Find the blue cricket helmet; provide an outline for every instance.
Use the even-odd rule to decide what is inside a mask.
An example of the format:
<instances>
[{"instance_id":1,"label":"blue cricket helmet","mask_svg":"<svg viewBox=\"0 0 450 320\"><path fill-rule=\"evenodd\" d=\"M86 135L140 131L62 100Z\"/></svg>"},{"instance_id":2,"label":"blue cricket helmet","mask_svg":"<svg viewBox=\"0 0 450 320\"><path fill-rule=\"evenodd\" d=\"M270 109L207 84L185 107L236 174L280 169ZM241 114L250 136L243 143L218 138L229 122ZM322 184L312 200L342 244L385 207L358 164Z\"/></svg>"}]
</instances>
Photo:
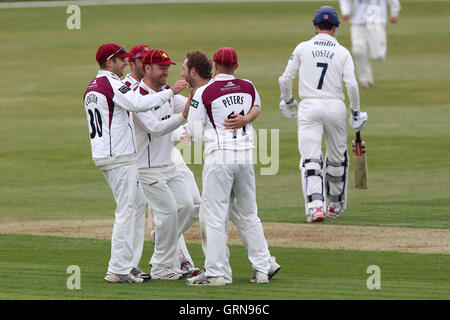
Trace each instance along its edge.
<instances>
[{"instance_id":1,"label":"blue cricket helmet","mask_svg":"<svg viewBox=\"0 0 450 320\"><path fill-rule=\"evenodd\" d=\"M316 12L313 22L314 25L318 24L322 22L327 21L333 25L337 26L338 27L340 23L337 12L336 11L333 7L329 6L321 6Z\"/></svg>"}]
</instances>

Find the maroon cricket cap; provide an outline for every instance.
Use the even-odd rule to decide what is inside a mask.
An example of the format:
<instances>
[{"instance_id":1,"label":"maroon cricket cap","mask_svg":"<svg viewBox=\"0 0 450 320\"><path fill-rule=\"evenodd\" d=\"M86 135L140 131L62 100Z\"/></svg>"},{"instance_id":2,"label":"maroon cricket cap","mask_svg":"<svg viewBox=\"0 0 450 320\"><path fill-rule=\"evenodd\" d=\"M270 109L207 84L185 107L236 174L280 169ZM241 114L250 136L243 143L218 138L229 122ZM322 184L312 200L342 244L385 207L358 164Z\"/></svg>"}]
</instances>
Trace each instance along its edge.
<instances>
[{"instance_id":1,"label":"maroon cricket cap","mask_svg":"<svg viewBox=\"0 0 450 320\"><path fill-rule=\"evenodd\" d=\"M237 65L238 60L236 51L233 48L229 47L224 47L220 48L215 52L213 60L218 64L224 66L233 66Z\"/></svg>"},{"instance_id":2,"label":"maroon cricket cap","mask_svg":"<svg viewBox=\"0 0 450 320\"><path fill-rule=\"evenodd\" d=\"M150 51L150 47L149 47L146 45L137 45L130 50L130 53L129 62L133 59L139 58L143 58L148 51Z\"/></svg>"},{"instance_id":3,"label":"maroon cricket cap","mask_svg":"<svg viewBox=\"0 0 450 320\"><path fill-rule=\"evenodd\" d=\"M167 54L167 53L162 50L158 50L154 49L153 50L147 51L143 59L143 64L146 65L154 64L163 65L167 65L174 64L174 65L177 63L172 62Z\"/></svg>"},{"instance_id":4,"label":"maroon cricket cap","mask_svg":"<svg viewBox=\"0 0 450 320\"><path fill-rule=\"evenodd\" d=\"M130 53L126 52L126 50L124 46L120 46L116 44L112 43L107 43L109 44L104 44L101 46L99 48L96 55L96 59L99 64L100 65L105 62L108 58L119 57L129 57Z\"/></svg>"}]
</instances>

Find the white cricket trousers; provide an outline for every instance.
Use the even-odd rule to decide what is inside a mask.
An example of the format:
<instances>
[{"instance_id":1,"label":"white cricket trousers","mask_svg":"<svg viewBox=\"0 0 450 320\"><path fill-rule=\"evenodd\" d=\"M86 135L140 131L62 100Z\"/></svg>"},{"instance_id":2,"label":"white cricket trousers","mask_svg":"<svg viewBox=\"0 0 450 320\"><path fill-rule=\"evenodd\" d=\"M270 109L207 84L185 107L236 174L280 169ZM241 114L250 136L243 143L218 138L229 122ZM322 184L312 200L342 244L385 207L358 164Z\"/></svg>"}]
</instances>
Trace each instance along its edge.
<instances>
[{"instance_id":1,"label":"white cricket trousers","mask_svg":"<svg viewBox=\"0 0 450 320\"><path fill-rule=\"evenodd\" d=\"M135 233L137 209L136 208L136 197L138 190L138 172L136 164L131 164L108 170L102 171L113 193L117 206L115 212L115 220L112 233L111 248L111 257L109 262L108 271L118 274L129 274L132 268L136 266L133 261L135 255L140 255L138 251L134 251L135 245Z\"/></svg>"},{"instance_id":2,"label":"white cricket trousers","mask_svg":"<svg viewBox=\"0 0 450 320\"><path fill-rule=\"evenodd\" d=\"M196 183L194 175L190 169L187 166L183 160L181 163L176 163L178 170L183 174L184 182L193 200L194 208L194 219L197 219L199 215L199 210L201 202L201 197L200 192ZM189 262L194 266L195 266L194 262L188 251L183 235L181 235L178 241L179 261L174 262L178 266L185 261ZM174 148L181 154L178 149Z\"/></svg>"},{"instance_id":3,"label":"white cricket trousers","mask_svg":"<svg viewBox=\"0 0 450 320\"><path fill-rule=\"evenodd\" d=\"M183 175L175 165L171 164L166 166L151 168L139 169L139 174L143 191L146 199L151 205L155 228L155 241L154 252L150 261L151 267L151 274L157 274L167 267L173 267L173 262L177 253L177 242L180 237L194 222L194 207L193 200L185 184Z\"/></svg>"},{"instance_id":4,"label":"white cricket trousers","mask_svg":"<svg viewBox=\"0 0 450 320\"><path fill-rule=\"evenodd\" d=\"M195 179L194 175L185 163L183 157L181 153L178 149L174 147L172 151L172 160L180 171L183 173L184 180L187 187L192 196L194 204L194 218L197 218L201 201L201 196L197 185ZM178 240L178 254L174 258L174 267L180 268L181 263L187 261L195 266L194 262L188 251L183 235L181 235ZM151 204L150 202L148 211L149 215L149 219L153 219L151 211ZM142 210L146 211L145 207L147 204L144 198L143 201L144 207Z\"/></svg>"},{"instance_id":5,"label":"white cricket trousers","mask_svg":"<svg viewBox=\"0 0 450 320\"><path fill-rule=\"evenodd\" d=\"M133 253L133 257L132 261L134 267L139 267L139 263L141 259L143 250L144 243L145 231L146 226L145 221L147 209L147 204L143 192L142 187L139 182L138 186L137 197L137 205L136 203L137 209L135 223L134 242Z\"/></svg>"},{"instance_id":6,"label":"white cricket trousers","mask_svg":"<svg viewBox=\"0 0 450 320\"><path fill-rule=\"evenodd\" d=\"M172 160L178 168L184 175L185 182L191 195L193 199L195 211L195 217L197 218L199 213L199 209L201 200L201 196L196 182L195 177L191 170L188 167L184 161L183 157L181 153L178 149L174 147L172 151Z\"/></svg>"},{"instance_id":7,"label":"white cricket trousers","mask_svg":"<svg viewBox=\"0 0 450 320\"><path fill-rule=\"evenodd\" d=\"M376 60L381 60L386 57L387 45L387 39L386 37L385 24L375 25L371 26L363 25L352 25L350 29L352 46L352 51L358 76L360 82L368 82L373 84L374 81L372 69L369 58Z\"/></svg>"},{"instance_id":8,"label":"white cricket trousers","mask_svg":"<svg viewBox=\"0 0 450 320\"><path fill-rule=\"evenodd\" d=\"M346 107L343 101L336 99L304 99L299 103L298 114L298 146L301 157L300 162L300 167L302 182L302 188L305 201L305 212L308 217L309 209L323 205L326 193L328 204L339 202L345 207L346 203L347 174L348 164L346 124ZM322 140L325 137L326 157L325 163L323 160L322 151ZM323 176L324 168L326 172L325 180Z\"/></svg>"},{"instance_id":9,"label":"white cricket trousers","mask_svg":"<svg viewBox=\"0 0 450 320\"><path fill-rule=\"evenodd\" d=\"M270 256L262 225L258 215L256 199L255 180L252 158L253 150L236 151L228 150L218 150L206 155L202 176L203 185L202 196L202 202L200 210L200 222L204 231L204 247L206 276L222 276L228 284L232 282L232 272L229 262L229 253L227 245L230 201L235 201L239 209L237 212L243 232L247 235L247 244L248 258L252 264L253 268L267 274L270 267ZM237 159L237 161L230 161L230 159ZM226 158L226 163L222 162Z\"/></svg>"}]
</instances>

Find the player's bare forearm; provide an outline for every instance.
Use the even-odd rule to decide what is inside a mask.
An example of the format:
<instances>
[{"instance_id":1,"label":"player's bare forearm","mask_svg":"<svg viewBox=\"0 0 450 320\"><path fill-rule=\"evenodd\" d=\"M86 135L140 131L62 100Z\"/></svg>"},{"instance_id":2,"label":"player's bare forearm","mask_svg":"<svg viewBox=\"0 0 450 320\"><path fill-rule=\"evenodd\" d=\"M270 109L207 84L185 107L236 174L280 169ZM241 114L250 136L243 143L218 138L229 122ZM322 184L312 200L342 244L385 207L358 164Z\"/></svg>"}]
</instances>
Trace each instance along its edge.
<instances>
[{"instance_id":1,"label":"player's bare forearm","mask_svg":"<svg viewBox=\"0 0 450 320\"><path fill-rule=\"evenodd\" d=\"M190 93L185 105L185 109L183 110L182 114L185 120L186 119L187 119L189 112L191 102L194 92L193 88L192 90L191 88Z\"/></svg>"},{"instance_id":2,"label":"player's bare forearm","mask_svg":"<svg viewBox=\"0 0 450 320\"><path fill-rule=\"evenodd\" d=\"M259 115L261 111L260 107L255 105L254 105L245 116L243 116L239 114L233 114L230 119L226 119L224 123L224 128L232 130L236 130L243 127L249 123L253 122Z\"/></svg>"}]
</instances>

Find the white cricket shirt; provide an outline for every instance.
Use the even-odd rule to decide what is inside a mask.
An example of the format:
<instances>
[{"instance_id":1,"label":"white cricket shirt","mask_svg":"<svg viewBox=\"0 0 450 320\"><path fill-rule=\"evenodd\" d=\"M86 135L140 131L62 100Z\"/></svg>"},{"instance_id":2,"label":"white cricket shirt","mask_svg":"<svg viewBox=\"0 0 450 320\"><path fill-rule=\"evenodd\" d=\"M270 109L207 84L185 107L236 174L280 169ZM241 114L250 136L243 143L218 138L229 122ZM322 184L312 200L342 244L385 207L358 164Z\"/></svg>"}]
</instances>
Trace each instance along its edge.
<instances>
[{"instance_id":1,"label":"white cricket shirt","mask_svg":"<svg viewBox=\"0 0 450 320\"><path fill-rule=\"evenodd\" d=\"M341 46L333 36L326 34L319 34L309 40L302 42L295 48L282 76L279 78L279 82L281 90L281 98L287 102L292 96L292 82L298 75L299 79L299 93L300 99L314 98L325 99L338 99L344 101L343 84L345 83L349 94L350 106L353 110L359 110L359 94L357 82L355 77L353 60L350 53L345 47Z\"/></svg>"},{"instance_id":2,"label":"white cricket shirt","mask_svg":"<svg viewBox=\"0 0 450 320\"><path fill-rule=\"evenodd\" d=\"M160 93L146 97L137 94L127 86L123 84L119 77L113 73L105 70L99 70L97 75L90 83L84 95L84 101L86 114L88 122L92 156L95 164L105 170L113 168L136 160L136 146L134 129L134 125L129 115L129 111L143 111L148 110L164 103L174 96L172 90L165 90Z\"/></svg>"},{"instance_id":3,"label":"white cricket shirt","mask_svg":"<svg viewBox=\"0 0 450 320\"><path fill-rule=\"evenodd\" d=\"M386 0L340 0L340 7L342 15L351 14L351 24L359 25L368 23L371 24L386 24L387 20L387 11ZM398 0L388 0L390 11L390 16L398 16L401 6Z\"/></svg>"},{"instance_id":4,"label":"white cricket shirt","mask_svg":"<svg viewBox=\"0 0 450 320\"><path fill-rule=\"evenodd\" d=\"M140 81L136 80L135 78L131 76L131 73L128 73L122 81L122 82L133 90L137 87L139 86Z\"/></svg>"},{"instance_id":5,"label":"white cricket shirt","mask_svg":"<svg viewBox=\"0 0 450 320\"><path fill-rule=\"evenodd\" d=\"M137 149L137 165L139 169L165 166L173 163L171 155L174 145L171 136L171 132L180 126L185 120L181 113L184 110L187 98L181 95L177 94L166 102L162 103L153 109L145 112L138 112L134 114L134 120L136 133ZM139 95L144 97L158 94L152 89L142 80L134 91ZM169 86L163 86L160 92L163 92Z\"/></svg>"},{"instance_id":6,"label":"white cricket shirt","mask_svg":"<svg viewBox=\"0 0 450 320\"><path fill-rule=\"evenodd\" d=\"M197 89L191 102L188 118L188 124L187 128L188 132L194 140L202 139L204 144L204 151L206 155L214 150L245 150L253 148L253 129L251 123L235 131L224 128L224 121L234 114L246 115L249 111L251 107L255 105L261 107L261 101L258 93L255 87L251 81L242 79L237 79L233 75L223 74L218 74L207 84Z\"/></svg>"}]
</instances>

